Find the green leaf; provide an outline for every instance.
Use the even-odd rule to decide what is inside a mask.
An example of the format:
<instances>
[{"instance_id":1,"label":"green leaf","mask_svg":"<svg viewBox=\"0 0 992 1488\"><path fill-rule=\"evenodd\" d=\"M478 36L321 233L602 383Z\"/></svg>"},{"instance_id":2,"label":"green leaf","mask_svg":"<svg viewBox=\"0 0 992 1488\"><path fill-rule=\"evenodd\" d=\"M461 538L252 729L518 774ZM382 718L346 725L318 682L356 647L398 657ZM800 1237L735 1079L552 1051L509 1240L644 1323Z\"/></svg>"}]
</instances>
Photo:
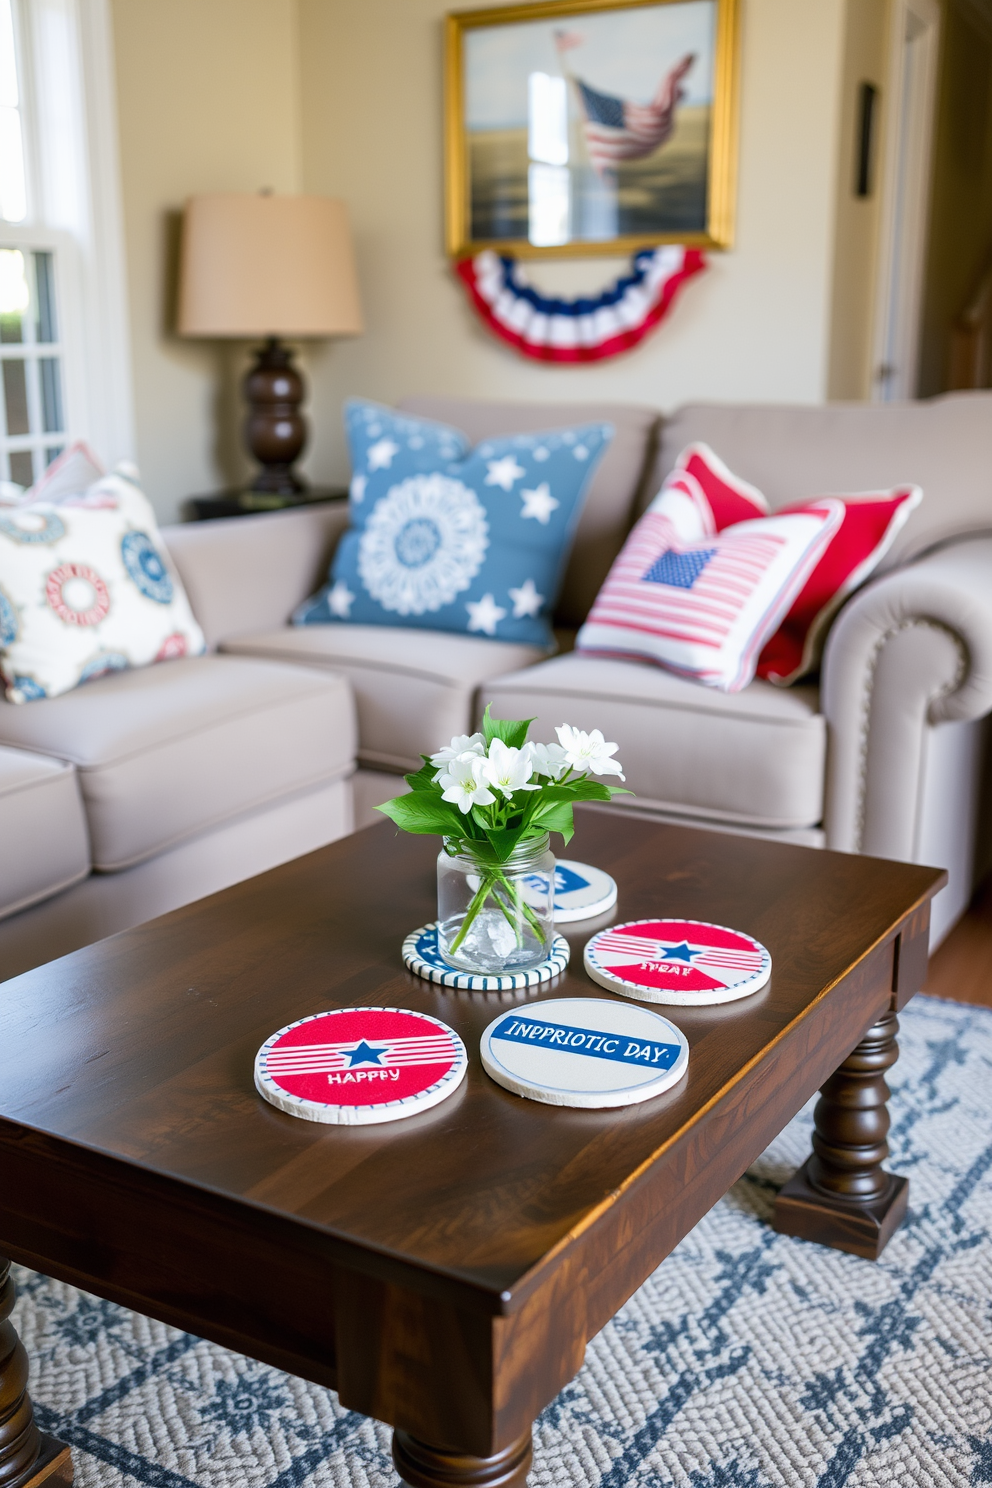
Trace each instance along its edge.
<instances>
[{"instance_id":1,"label":"green leaf","mask_svg":"<svg viewBox=\"0 0 992 1488\"><path fill-rule=\"evenodd\" d=\"M574 832L573 808L571 802L562 800L560 801L549 801L538 808L533 815L530 822L531 829L537 828L543 831L559 833L567 844Z\"/></svg>"},{"instance_id":2,"label":"green leaf","mask_svg":"<svg viewBox=\"0 0 992 1488\"><path fill-rule=\"evenodd\" d=\"M422 793L427 792L440 795L440 788L433 779L437 769L427 760L419 771L405 775L404 779L414 792Z\"/></svg>"},{"instance_id":3,"label":"green leaf","mask_svg":"<svg viewBox=\"0 0 992 1488\"><path fill-rule=\"evenodd\" d=\"M551 801L568 801L595 800L606 801L610 799L610 789L599 782L584 778L569 782L548 786L541 792L541 798Z\"/></svg>"},{"instance_id":4,"label":"green leaf","mask_svg":"<svg viewBox=\"0 0 992 1488\"><path fill-rule=\"evenodd\" d=\"M465 835L465 826L463 814L453 804L445 802L437 795L428 795L418 791L386 802L374 808L391 819L404 831L417 834Z\"/></svg>"},{"instance_id":5,"label":"green leaf","mask_svg":"<svg viewBox=\"0 0 992 1488\"><path fill-rule=\"evenodd\" d=\"M534 718L516 721L495 719L491 717L491 702L486 708L482 722L482 728L487 748L494 738L499 738L510 747L521 748L526 741L528 729Z\"/></svg>"},{"instance_id":6,"label":"green leaf","mask_svg":"<svg viewBox=\"0 0 992 1488\"><path fill-rule=\"evenodd\" d=\"M501 863L507 860L518 843L521 836L520 829L497 828L486 830L486 836L497 861Z\"/></svg>"}]
</instances>

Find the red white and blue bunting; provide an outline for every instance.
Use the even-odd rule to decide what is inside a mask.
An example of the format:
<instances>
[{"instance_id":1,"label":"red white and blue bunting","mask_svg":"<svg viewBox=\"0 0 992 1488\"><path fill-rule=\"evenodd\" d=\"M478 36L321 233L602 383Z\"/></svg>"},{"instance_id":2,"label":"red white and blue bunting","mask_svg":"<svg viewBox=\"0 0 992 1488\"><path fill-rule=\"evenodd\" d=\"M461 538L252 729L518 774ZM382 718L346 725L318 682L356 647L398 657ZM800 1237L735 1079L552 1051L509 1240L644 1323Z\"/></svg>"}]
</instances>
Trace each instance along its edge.
<instances>
[{"instance_id":1,"label":"red white and blue bunting","mask_svg":"<svg viewBox=\"0 0 992 1488\"><path fill-rule=\"evenodd\" d=\"M598 295L567 299L544 296L529 284L515 259L487 250L456 263L455 268L481 318L495 334L529 358L550 362L586 362L612 357L635 347L666 315L682 285L707 265L702 251L673 245L635 252L630 271Z\"/></svg>"}]
</instances>

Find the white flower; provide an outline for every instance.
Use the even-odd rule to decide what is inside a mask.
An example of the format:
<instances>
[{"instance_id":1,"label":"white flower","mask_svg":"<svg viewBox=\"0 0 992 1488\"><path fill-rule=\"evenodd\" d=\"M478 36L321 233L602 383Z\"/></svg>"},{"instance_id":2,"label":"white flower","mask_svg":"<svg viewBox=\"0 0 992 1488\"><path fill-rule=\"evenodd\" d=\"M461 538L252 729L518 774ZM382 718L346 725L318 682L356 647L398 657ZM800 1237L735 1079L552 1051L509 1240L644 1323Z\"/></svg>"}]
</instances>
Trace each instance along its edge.
<instances>
[{"instance_id":1,"label":"white flower","mask_svg":"<svg viewBox=\"0 0 992 1488\"><path fill-rule=\"evenodd\" d=\"M445 746L431 755L430 763L439 769L434 778L438 782L447 765L453 760L473 755L481 758L485 756L486 748L483 733L476 732L470 736L466 735L454 736L449 746Z\"/></svg>"},{"instance_id":2,"label":"white flower","mask_svg":"<svg viewBox=\"0 0 992 1488\"><path fill-rule=\"evenodd\" d=\"M488 757L483 766L485 779L509 799L515 790L537 790L541 787L536 783L528 784L533 773L530 749L520 749L506 745L502 740L495 738L490 744Z\"/></svg>"},{"instance_id":3,"label":"white flower","mask_svg":"<svg viewBox=\"0 0 992 1488\"><path fill-rule=\"evenodd\" d=\"M621 780L625 779L619 762L610 758L619 747L616 743L606 743L602 731L595 729L589 733L568 725L556 726L556 731L567 762L573 768L599 775L617 775Z\"/></svg>"},{"instance_id":4,"label":"white flower","mask_svg":"<svg viewBox=\"0 0 992 1488\"><path fill-rule=\"evenodd\" d=\"M459 481L437 473L414 475L395 485L376 503L359 543L358 573L367 591L385 610L402 615L418 615L441 609L468 588L482 565L488 548L488 525L484 508L475 493Z\"/></svg>"},{"instance_id":5,"label":"white flower","mask_svg":"<svg viewBox=\"0 0 992 1488\"><path fill-rule=\"evenodd\" d=\"M467 753L450 761L447 770L440 775L439 782L443 788L443 800L457 804L462 813L467 814L474 805L488 805L494 803L496 798L489 789L483 773L487 761L476 753Z\"/></svg>"},{"instance_id":6,"label":"white flower","mask_svg":"<svg viewBox=\"0 0 992 1488\"><path fill-rule=\"evenodd\" d=\"M556 782L569 770L569 764L566 758L564 749L558 744L531 743L530 747L534 774L547 777Z\"/></svg>"}]
</instances>

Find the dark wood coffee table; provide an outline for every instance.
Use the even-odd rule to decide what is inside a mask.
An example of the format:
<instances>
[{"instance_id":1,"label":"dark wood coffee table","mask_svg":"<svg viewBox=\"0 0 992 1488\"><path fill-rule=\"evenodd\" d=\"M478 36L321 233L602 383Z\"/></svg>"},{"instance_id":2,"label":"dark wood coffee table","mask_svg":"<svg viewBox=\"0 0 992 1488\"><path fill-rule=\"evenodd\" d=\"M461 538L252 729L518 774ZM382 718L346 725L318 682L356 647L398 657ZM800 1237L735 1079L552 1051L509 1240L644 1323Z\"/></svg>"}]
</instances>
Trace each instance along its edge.
<instances>
[{"instance_id":1,"label":"dark wood coffee table","mask_svg":"<svg viewBox=\"0 0 992 1488\"><path fill-rule=\"evenodd\" d=\"M434 840L397 836L388 823L8 982L0 988L0 1248L27 1265L339 1391L342 1404L393 1424L396 1467L415 1488L522 1484L531 1457L531 1421L580 1368L586 1344L820 1086L815 1154L780 1195L775 1222L779 1230L875 1257L906 1210L906 1180L886 1174L886 1070L896 1059L896 1012L923 983L931 897L945 877L933 870L646 822L585 809L571 852L610 870L620 883L619 919L659 914L716 920L754 934L772 950L774 971L766 990L724 1008L666 1009L692 1046L687 1081L655 1100L617 1112L558 1109L520 1099L491 1082L478 1061L478 1036L500 1009L539 995L608 997L581 970L588 925L569 927L573 967L558 983L532 993L492 995L442 991L405 973L399 957L403 934L434 916ZM401 1123L352 1130L304 1123L265 1105L252 1086L253 1055L266 1036L285 1023L327 1007L393 1004L430 1012L457 1028L472 1055L468 1080L439 1108ZM9 1322L0 1322L0 1488L71 1476L68 1452L37 1434L26 1389L26 1361ZM0 1320L8 1317L14 1289L0 1262Z\"/></svg>"}]
</instances>

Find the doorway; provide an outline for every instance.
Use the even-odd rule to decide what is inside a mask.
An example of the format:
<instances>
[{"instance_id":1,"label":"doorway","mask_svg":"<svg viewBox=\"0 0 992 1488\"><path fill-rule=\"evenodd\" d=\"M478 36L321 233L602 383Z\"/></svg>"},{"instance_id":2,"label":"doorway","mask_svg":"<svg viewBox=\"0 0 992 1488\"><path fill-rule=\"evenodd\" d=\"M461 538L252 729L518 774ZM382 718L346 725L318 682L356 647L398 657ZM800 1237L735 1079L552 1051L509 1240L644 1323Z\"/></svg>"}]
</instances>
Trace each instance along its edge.
<instances>
[{"instance_id":1,"label":"doorway","mask_svg":"<svg viewBox=\"0 0 992 1488\"><path fill-rule=\"evenodd\" d=\"M941 12L936 0L892 0L887 89L888 101L882 210L873 358L872 399L881 402L910 399L916 395L937 72Z\"/></svg>"}]
</instances>

